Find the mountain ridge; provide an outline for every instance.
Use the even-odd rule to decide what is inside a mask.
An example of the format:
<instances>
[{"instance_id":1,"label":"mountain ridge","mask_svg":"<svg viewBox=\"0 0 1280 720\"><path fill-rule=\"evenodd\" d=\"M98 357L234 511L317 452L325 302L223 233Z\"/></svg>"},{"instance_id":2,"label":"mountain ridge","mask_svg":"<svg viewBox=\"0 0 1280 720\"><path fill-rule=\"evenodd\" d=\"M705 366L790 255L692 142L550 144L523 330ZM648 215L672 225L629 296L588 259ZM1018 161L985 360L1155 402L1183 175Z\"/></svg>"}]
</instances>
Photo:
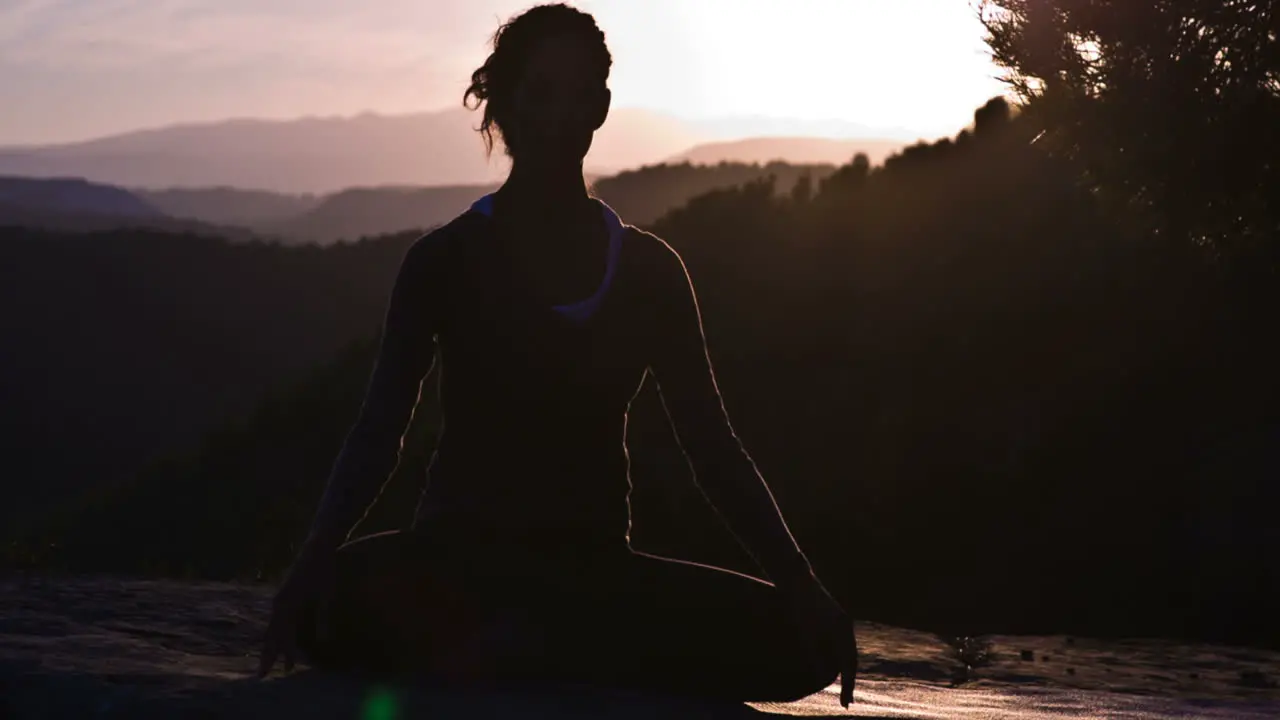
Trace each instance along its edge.
<instances>
[{"instance_id":1,"label":"mountain ridge","mask_svg":"<svg viewBox=\"0 0 1280 720\"><path fill-rule=\"evenodd\" d=\"M233 118L225 121L184 123L59 144L0 147L0 174L33 177L81 177L93 182L154 191L224 187L298 195L334 193L354 187L397 185L422 186L483 185L502 181L510 165L499 145L488 159L475 129L480 119L473 111L457 109L398 115L312 116L295 119ZM750 161L741 149L794 162L844 163L849 159L841 143L866 142L878 158L881 146L904 146L906 141L871 138L866 140L830 139L826 146L843 150L825 155L812 151L824 141L776 136L751 144L750 139L717 136L708 121L687 120L644 109L615 109L604 127L597 133L585 164L588 174L609 175L679 157L699 157L712 164L724 160ZM802 157L788 157L786 150L763 150L760 143L812 148ZM747 118L738 124L739 130L779 126ZM711 142L720 150L698 149Z\"/></svg>"}]
</instances>

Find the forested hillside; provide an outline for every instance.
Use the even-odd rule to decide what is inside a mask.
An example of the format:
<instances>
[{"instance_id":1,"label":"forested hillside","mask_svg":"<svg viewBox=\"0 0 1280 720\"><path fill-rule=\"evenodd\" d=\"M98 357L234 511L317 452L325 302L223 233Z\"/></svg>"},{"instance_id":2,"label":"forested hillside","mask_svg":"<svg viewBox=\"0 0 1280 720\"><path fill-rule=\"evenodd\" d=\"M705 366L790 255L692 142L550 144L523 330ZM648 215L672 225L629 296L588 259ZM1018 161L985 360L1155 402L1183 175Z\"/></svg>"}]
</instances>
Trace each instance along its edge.
<instances>
[{"instance_id":1,"label":"forested hillside","mask_svg":"<svg viewBox=\"0 0 1280 720\"><path fill-rule=\"evenodd\" d=\"M1070 161L1047 155L1033 142L1035 125L997 99L976 112L974 128L935 143L912 146L875 168L863 156L827 175L783 190L767 179L704 193L649 226L682 252L699 291L710 347L729 412L822 576L859 617L966 632L1118 632L1280 642L1272 612L1280 580L1268 553L1277 489L1266 477L1274 465L1280 353L1272 339L1280 289L1257 273L1238 272L1198 246L1157 239L1096 200ZM208 288L195 308L164 300L110 306L116 323L135 313L161 318L125 337L98 321L99 346L134 348L122 359L204 357L207 403L222 402L231 420L194 452L151 467L83 513L67 512L48 525L27 560L57 567L120 568L213 577L275 575L285 567L306 526L371 369L378 314L408 236L303 252L262 248L234 257L219 246L188 244L168 267L199 267L203 272L157 273L190 291L216 257L244 259L235 281ZM631 427L638 545L741 567L745 561L699 496L651 394L644 394ZM410 515L437 418L427 392L403 462L365 529L401 525ZM158 238L102 246L139 248L127 263L104 250L100 269L160 262ZM172 407L177 390L140 371L117 386L155 396L150 407ZM277 390L250 415L231 413L230 388L266 387ZM42 383L82 377L91 360L64 353ZM121 284L77 297L131 297ZM324 366L286 360L317 356L327 346ZM133 411L115 418L152 418L163 410ZM71 448L84 430L48 447ZM52 237L25 237L30 252ZM128 528L106 543L107 528Z\"/></svg>"}]
</instances>

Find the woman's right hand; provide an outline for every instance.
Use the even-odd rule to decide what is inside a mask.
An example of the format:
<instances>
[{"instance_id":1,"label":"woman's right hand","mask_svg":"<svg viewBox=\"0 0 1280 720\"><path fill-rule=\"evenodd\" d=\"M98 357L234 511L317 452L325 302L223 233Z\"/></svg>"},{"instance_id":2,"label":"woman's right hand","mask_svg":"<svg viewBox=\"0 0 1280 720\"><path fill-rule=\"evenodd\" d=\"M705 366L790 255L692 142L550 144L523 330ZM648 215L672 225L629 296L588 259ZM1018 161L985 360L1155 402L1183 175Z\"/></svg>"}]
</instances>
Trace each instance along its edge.
<instances>
[{"instance_id":1,"label":"woman's right hand","mask_svg":"<svg viewBox=\"0 0 1280 720\"><path fill-rule=\"evenodd\" d=\"M332 575L333 553L320 553L304 550L290 569L273 599L271 614L261 652L258 674L259 680L267 676L278 658L283 658L285 672L292 672L297 654L296 641L299 621L303 608L308 601L314 601L327 592Z\"/></svg>"}]
</instances>

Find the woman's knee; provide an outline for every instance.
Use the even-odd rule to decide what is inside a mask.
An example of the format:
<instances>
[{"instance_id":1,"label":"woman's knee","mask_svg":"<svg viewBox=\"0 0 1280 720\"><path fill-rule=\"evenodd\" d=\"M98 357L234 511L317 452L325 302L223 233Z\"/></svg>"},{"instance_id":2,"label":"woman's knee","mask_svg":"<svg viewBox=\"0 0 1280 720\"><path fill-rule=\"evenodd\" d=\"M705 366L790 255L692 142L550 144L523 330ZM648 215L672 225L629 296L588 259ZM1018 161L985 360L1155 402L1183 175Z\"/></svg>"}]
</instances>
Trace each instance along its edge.
<instances>
[{"instance_id":1,"label":"woman's knee","mask_svg":"<svg viewBox=\"0 0 1280 720\"><path fill-rule=\"evenodd\" d=\"M397 632L409 629L404 621L412 602L407 597L410 567L408 558L409 538L402 533L390 532L366 536L345 543L335 554L331 581L306 602L300 617L297 641L299 649L312 665L339 669L363 656L368 656L372 644L384 644Z\"/></svg>"},{"instance_id":2,"label":"woman's knee","mask_svg":"<svg viewBox=\"0 0 1280 720\"><path fill-rule=\"evenodd\" d=\"M363 536L345 542L335 551L334 558L338 572L350 572L382 566L406 555L412 547L412 536L407 532L395 530Z\"/></svg>"},{"instance_id":3,"label":"woman's knee","mask_svg":"<svg viewBox=\"0 0 1280 720\"><path fill-rule=\"evenodd\" d=\"M823 647L810 651L805 665L808 669L805 678L799 682L796 690L798 694L797 699L819 692L836 682L841 672L841 654L836 648L835 643L825 643Z\"/></svg>"}]
</instances>

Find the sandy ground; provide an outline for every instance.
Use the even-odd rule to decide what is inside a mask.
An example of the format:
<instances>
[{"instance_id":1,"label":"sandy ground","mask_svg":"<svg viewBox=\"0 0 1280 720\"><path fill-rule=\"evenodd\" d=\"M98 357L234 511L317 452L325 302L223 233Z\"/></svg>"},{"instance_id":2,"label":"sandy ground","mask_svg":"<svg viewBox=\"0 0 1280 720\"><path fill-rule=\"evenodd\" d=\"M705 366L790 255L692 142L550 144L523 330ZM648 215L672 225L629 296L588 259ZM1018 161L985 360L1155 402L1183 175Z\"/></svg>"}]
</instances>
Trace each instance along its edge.
<instances>
[{"instance_id":1,"label":"sandy ground","mask_svg":"<svg viewBox=\"0 0 1280 720\"><path fill-rule=\"evenodd\" d=\"M1146 640L1100 642L1082 638L989 636L975 639L964 654L973 665L967 668L956 648L931 634L867 623L858 625L863 667L853 708L839 708L834 688L797 703L726 708L678 706L653 698L584 692L538 697L513 693L472 696L418 687L375 687L305 669L259 682L252 679L257 645L267 617L271 589L264 587L96 577L60 578L0 578L0 720L36 718L356 718L386 720L422 717L509 718L758 718L794 715L935 718L1185 717L1222 718L1280 718L1280 653Z\"/></svg>"}]
</instances>

